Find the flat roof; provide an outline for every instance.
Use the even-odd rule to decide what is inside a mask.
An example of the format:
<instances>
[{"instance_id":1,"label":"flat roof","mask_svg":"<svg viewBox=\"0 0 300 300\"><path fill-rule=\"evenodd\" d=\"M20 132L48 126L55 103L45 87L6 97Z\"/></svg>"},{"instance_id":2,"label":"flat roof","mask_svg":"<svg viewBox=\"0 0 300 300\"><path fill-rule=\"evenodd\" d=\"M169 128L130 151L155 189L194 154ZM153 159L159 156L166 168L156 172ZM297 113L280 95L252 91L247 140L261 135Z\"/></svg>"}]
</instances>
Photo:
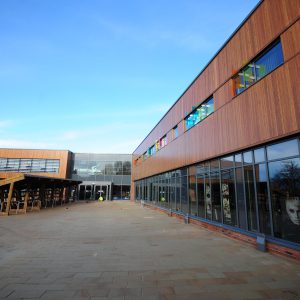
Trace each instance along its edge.
<instances>
[{"instance_id":1,"label":"flat roof","mask_svg":"<svg viewBox=\"0 0 300 300\"><path fill-rule=\"evenodd\" d=\"M82 183L82 181L75 180L69 179L64 179L52 177L44 176L33 175L24 173L25 174L20 174L15 176L0 180L0 188L9 184L12 183L16 184L16 186L28 185L28 184L33 186L31 187L39 186L44 183L45 187L49 186L53 187L53 185L62 186L71 186L73 185Z\"/></svg>"}]
</instances>

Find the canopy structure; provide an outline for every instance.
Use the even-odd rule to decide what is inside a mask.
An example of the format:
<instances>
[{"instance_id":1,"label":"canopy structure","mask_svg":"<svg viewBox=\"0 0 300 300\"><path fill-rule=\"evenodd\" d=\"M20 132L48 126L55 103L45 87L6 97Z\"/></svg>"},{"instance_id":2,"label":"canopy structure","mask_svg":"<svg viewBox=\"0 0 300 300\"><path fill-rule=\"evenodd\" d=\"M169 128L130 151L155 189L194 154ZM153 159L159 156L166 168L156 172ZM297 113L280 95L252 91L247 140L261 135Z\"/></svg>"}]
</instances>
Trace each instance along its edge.
<instances>
[{"instance_id":1,"label":"canopy structure","mask_svg":"<svg viewBox=\"0 0 300 300\"><path fill-rule=\"evenodd\" d=\"M43 207L53 207L58 205L62 205L70 201L74 201L77 194L78 185L81 181L74 180L24 174L18 174L20 175L0 180L0 215L5 215L21 213L25 213L28 211L39 210Z\"/></svg>"}]
</instances>

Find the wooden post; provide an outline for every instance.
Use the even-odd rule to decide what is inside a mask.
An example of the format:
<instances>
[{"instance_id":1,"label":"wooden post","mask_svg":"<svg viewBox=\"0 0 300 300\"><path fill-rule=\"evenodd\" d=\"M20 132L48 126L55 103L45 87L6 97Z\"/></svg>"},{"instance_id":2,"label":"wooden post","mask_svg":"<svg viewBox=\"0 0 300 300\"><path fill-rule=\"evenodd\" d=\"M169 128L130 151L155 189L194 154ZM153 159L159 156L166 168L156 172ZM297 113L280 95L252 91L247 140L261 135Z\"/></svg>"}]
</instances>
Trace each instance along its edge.
<instances>
[{"instance_id":1,"label":"wooden post","mask_svg":"<svg viewBox=\"0 0 300 300\"><path fill-rule=\"evenodd\" d=\"M11 182L10 185L8 196L6 208L6 211L4 211L8 214L9 214L10 206L11 201L13 192L14 184L14 182Z\"/></svg>"},{"instance_id":2,"label":"wooden post","mask_svg":"<svg viewBox=\"0 0 300 300\"><path fill-rule=\"evenodd\" d=\"M23 210L24 208L24 213L26 213L27 209L28 202L29 196L29 188L27 187L24 200L24 205Z\"/></svg>"}]
</instances>

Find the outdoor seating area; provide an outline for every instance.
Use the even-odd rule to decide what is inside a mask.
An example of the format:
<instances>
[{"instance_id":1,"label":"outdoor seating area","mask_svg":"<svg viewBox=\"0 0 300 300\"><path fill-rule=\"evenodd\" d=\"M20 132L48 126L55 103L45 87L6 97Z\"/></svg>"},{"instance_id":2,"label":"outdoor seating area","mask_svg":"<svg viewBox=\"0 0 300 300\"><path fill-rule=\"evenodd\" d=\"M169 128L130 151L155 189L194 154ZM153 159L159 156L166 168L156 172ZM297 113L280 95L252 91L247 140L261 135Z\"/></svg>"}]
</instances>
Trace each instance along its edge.
<instances>
[{"instance_id":1,"label":"outdoor seating area","mask_svg":"<svg viewBox=\"0 0 300 300\"><path fill-rule=\"evenodd\" d=\"M16 176L0 180L0 216L5 216L15 214L24 214L31 211L38 211L42 208L46 208L64 205L65 204L76 200L78 185L82 182L79 181L49 177L24 174L21 174Z\"/></svg>"}]
</instances>

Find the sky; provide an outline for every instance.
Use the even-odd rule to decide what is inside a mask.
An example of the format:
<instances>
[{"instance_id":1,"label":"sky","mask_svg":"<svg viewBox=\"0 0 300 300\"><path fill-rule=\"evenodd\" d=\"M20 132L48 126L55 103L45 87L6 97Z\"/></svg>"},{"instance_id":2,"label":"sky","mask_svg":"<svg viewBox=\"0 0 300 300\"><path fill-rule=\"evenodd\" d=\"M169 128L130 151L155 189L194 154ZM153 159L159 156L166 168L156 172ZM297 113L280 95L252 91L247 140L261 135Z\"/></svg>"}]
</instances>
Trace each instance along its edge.
<instances>
[{"instance_id":1,"label":"sky","mask_svg":"<svg viewBox=\"0 0 300 300\"><path fill-rule=\"evenodd\" d=\"M258 0L217 0L213 1L195 0L55 0L0 0L0 148L67 149L76 152L109 153L132 153L218 50L258 2Z\"/></svg>"}]
</instances>

